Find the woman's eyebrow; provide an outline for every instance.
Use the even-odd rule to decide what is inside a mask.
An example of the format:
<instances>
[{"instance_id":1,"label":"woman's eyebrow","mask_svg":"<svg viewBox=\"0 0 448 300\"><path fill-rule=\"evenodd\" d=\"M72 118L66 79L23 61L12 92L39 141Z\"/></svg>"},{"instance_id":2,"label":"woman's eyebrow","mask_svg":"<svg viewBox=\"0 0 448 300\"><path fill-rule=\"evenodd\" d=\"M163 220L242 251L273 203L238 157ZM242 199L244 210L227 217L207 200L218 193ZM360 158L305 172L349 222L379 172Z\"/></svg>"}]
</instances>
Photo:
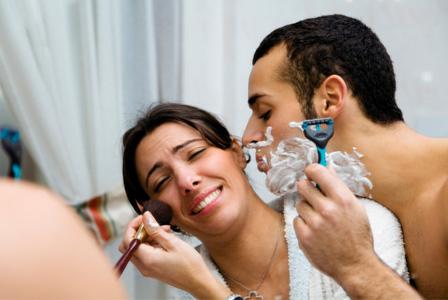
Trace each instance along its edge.
<instances>
[{"instance_id":1,"label":"woman's eyebrow","mask_svg":"<svg viewBox=\"0 0 448 300\"><path fill-rule=\"evenodd\" d=\"M183 143L176 146L172 149L172 154L176 154L177 152L186 146L194 142L200 141L204 140L200 138L197 138L195 139L188 140Z\"/></svg>"},{"instance_id":2,"label":"woman's eyebrow","mask_svg":"<svg viewBox=\"0 0 448 300\"><path fill-rule=\"evenodd\" d=\"M175 154L183 148L190 144L194 142L200 141L204 140L200 138L194 138L196 139L192 139L185 141L185 142L174 147L173 146L172 153L173 154ZM147 182L149 178L155 171L163 166L164 165L160 162L158 162L154 164L154 165L148 172L145 178L145 184L147 187Z\"/></svg>"}]
</instances>

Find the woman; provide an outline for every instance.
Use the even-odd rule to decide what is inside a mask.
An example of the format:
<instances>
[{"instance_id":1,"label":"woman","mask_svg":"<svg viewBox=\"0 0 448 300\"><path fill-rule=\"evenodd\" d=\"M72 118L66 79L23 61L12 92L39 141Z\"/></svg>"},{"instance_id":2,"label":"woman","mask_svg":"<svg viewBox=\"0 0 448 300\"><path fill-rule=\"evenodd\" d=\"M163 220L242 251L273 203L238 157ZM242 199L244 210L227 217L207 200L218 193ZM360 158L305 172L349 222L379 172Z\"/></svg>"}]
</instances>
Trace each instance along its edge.
<instances>
[{"instance_id":1,"label":"woman","mask_svg":"<svg viewBox=\"0 0 448 300\"><path fill-rule=\"evenodd\" d=\"M235 294L272 299L345 298L345 293L334 281L311 267L298 246L292 222L297 214L295 208L295 196L291 194L282 198L276 210L269 207L254 192L244 172L246 162L244 154L237 140L232 138L224 126L207 112L190 106L178 104L162 104L153 108L126 133L123 140L124 150L123 175L127 196L135 208L140 209L145 200L157 199L169 205L173 212L172 223L201 241L200 253L164 228L158 227L150 214L145 212L144 221L140 215L130 223L120 248L121 253L126 249L142 220L149 235L149 243L142 244L136 252L132 260L143 275L153 277L183 290L200 299L224 299ZM395 218L388 211L372 202L367 206L370 211L384 210L382 227L372 228L374 241L381 233L382 239L389 240L401 238L401 233L390 229L400 227ZM404 260L404 252L401 243L392 248L377 254L391 264L391 268L398 267L400 275L406 274L406 268L395 263Z\"/></svg>"}]
</instances>

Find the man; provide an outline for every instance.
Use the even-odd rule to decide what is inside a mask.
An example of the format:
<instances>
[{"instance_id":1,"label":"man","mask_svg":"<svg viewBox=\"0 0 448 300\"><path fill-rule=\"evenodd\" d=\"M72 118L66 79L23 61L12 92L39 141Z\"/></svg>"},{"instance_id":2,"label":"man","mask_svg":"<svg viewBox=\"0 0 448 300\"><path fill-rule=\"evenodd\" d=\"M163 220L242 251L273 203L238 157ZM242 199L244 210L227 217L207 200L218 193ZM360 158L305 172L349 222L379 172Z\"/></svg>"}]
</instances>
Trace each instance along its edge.
<instances>
[{"instance_id":1,"label":"man","mask_svg":"<svg viewBox=\"0 0 448 300\"><path fill-rule=\"evenodd\" d=\"M436 139L423 136L412 130L404 123L402 113L395 101L395 77L391 60L386 50L375 34L359 20L340 15L331 15L306 20L279 28L266 37L255 52L249 83L249 107L253 110L242 139L245 144L262 140L267 127L272 126L273 144L257 153L257 166L260 171L267 172L270 166L261 158L275 148L279 141L297 134L297 129L289 127L288 122L314 118L330 117L334 119L335 133L328 145L328 151L342 150L350 153L354 147L365 156L361 159L371 174L373 184L372 197L393 212L402 224L411 282L421 295L430 298L448 298L448 139ZM371 239L364 210L345 186L326 169L318 165L311 165L306 170L306 177L320 185L322 192L305 179L296 185L306 200L297 206L301 217L295 220L295 228L301 247L313 264L336 280L352 298L418 298L417 293L380 261L372 250Z\"/></svg>"}]
</instances>

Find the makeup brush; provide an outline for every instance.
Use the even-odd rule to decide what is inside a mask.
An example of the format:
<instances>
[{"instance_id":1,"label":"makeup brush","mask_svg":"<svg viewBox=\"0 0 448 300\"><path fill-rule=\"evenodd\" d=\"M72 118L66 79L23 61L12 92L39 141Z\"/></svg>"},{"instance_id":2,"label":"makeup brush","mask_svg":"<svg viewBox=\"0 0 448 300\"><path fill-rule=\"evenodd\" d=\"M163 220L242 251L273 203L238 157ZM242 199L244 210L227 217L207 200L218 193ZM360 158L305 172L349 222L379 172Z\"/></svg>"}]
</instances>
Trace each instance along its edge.
<instances>
[{"instance_id":1,"label":"makeup brush","mask_svg":"<svg viewBox=\"0 0 448 300\"><path fill-rule=\"evenodd\" d=\"M152 214L159 224L160 225L169 225L172 217L172 212L170 207L164 203L160 201L154 199L146 202L143 208L143 212L148 211ZM118 261L114 267L120 277L132 256L135 251L147 235L146 233L143 222L139 227L136 233L134 238L131 242L128 248Z\"/></svg>"}]
</instances>

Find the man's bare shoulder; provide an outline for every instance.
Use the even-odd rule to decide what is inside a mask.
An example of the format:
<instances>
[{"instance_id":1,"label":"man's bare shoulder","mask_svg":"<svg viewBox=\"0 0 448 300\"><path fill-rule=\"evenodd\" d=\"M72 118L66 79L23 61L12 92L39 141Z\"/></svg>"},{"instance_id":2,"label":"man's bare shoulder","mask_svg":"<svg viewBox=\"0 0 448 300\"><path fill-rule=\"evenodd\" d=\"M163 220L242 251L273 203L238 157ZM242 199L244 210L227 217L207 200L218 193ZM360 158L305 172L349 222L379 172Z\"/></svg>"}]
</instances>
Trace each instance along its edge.
<instances>
[{"instance_id":1,"label":"man's bare shoulder","mask_svg":"<svg viewBox=\"0 0 448 300\"><path fill-rule=\"evenodd\" d=\"M448 221L446 217L448 213L448 139L427 138L416 153L420 153L417 160L409 162L415 172L405 186L408 190L409 200L400 219L403 229L409 270L419 292L427 298L446 298L448 294L448 289L445 282L448 275L448 271L445 267L448 263Z\"/></svg>"},{"instance_id":2,"label":"man's bare shoulder","mask_svg":"<svg viewBox=\"0 0 448 300\"><path fill-rule=\"evenodd\" d=\"M438 199L438 205L440 208L441 213L444 217L442 218L442 222L444 222L445 235L445 239L447 247L447 254L448 252L448 202L448 173L446 178L444 184L441 189Z\"/></svg>"},{"instance_id":3,"label":"man's bare shoulder","mask_svg":"<svg viewBox=\"0 0 448 300\"><path fill-rule=\"evenodd\" d=\"M437 199L436 201L437 209L440 209L441 217L442 215L441 222L444 222L445 235L445 239L447 247L447 255L448 253L448 218L446 217L448 214L448 139L440 139L438 144L439 144L440 153L441 159L439 167L440 172L436 175L440 178L440 188L437 194Z\"/></svg>"},{"instance_id":4,"label":"man's bare shoulder","mask_svg":"<svg viewBox=\"0 0 448 300\"><path fill-rule=\"evenodd\" d=\"M444 138L433 139L433 142L429 144L427 151L432 154L431 161L426 162L428 167L422 171L426 176L428 180L427 189L421 196L421 202L426 202L431 208L431 216L442 226L440 232L445 239L445 243L447 246L446 253L448 256L448 218L446 217L448 214L448 139Z\"/></svg>"}]
</instances>

